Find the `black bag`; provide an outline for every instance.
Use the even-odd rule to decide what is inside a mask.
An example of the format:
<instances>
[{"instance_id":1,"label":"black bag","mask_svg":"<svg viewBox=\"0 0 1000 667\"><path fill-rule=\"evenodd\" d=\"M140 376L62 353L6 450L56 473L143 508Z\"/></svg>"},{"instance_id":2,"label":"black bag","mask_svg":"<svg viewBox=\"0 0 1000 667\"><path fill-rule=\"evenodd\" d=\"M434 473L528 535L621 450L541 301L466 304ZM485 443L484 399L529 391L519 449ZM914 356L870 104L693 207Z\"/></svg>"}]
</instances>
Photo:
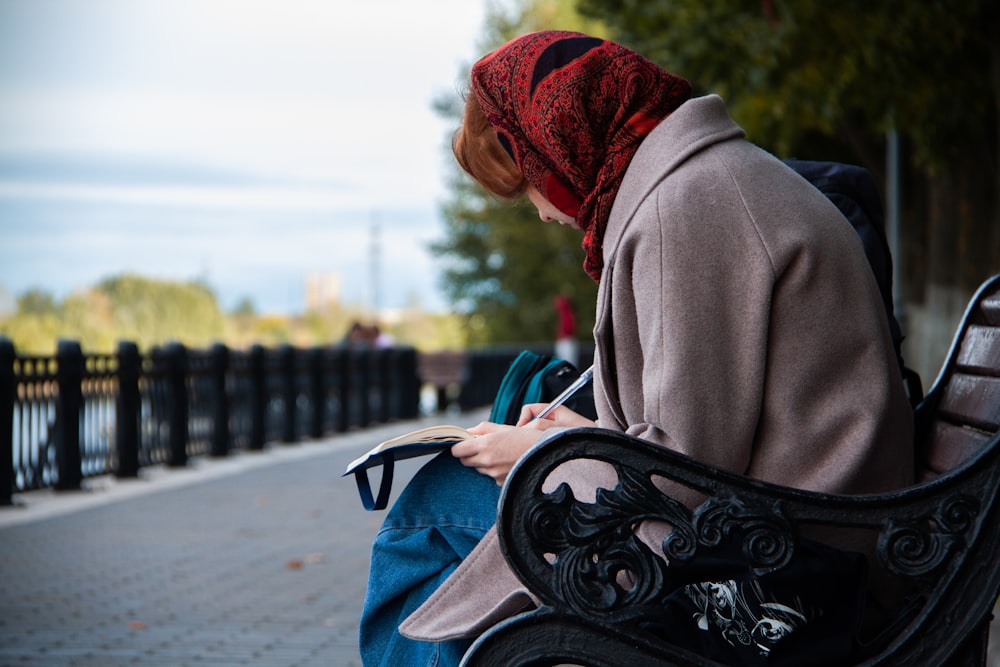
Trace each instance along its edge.
<instances>
[{"instance_id":1,"label":"black bag","mask_svg":"<svg viewBox=\"0 0 1000 667\"><path fill-rule=\"evenodd\" d=\"M865 254L879 288L899 366L911 404L914 408L923 397L921 380L916 372L905 365L901 348L904 336L894 312L893 293L893 266L891 252L886 236L883 210L876 183L870 172L862 167L834 162L798 160L788 159L785 163L825 195L840 211L850 223L861 240Z\"/></svg>"},{"instance_id":2,"label":"black bag","mask_svg":"<svg viewBox=\"0 0 1000 667\"><path fill-rule=\"evenodd\" d=\"M862 651L859 635L863 614L868 570L866 559L861 554L844 551L807 539L797 542L795 559L784 568L772 573L756 575L751 572L737 540L730 538L714 550L684 563L672 563L673 583L681 585L661 600L663 617L643 624L646 630L690 651L725 664L749 667L831 667L855 663Z\"/></svg>"}]
</instances>

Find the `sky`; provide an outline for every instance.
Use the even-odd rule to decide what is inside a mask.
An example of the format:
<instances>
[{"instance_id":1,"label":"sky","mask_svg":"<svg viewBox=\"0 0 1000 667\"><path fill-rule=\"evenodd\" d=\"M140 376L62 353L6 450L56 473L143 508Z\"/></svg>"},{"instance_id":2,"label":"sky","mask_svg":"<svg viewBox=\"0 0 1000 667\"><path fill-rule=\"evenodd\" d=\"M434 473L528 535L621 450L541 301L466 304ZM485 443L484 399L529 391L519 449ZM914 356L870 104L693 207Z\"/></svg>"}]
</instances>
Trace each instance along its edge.
<instances>
[{"instance_id":1,"label":"sky","mask_svg":"<svg viewBox=\"0 0 1000 667\"><path fill-rule=\"evenodd\" d=\"M259 312L293 314L304 310L307 274L334 275L342 302L386 310L416 303L434 311L447 308L440 290L441 269L426 247L444 236L440 208L447 195L450 124L432 109L434 99L463 91L462 74L476 58L485 0L139 0L0 0L0 311L28 288L41 288L60 298L114 275L136 273L155 278L206 281L227 310L249 297Z\"/></svg>"}]
</instances>

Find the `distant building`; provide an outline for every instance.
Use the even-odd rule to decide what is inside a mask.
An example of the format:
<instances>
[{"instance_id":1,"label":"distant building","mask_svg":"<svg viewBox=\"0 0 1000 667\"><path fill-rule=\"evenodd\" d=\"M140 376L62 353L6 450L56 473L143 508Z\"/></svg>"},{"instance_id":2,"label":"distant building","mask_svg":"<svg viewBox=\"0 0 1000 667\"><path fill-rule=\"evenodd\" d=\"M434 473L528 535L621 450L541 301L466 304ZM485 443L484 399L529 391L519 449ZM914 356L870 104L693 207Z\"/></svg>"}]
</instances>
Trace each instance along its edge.
<instances>
[{"instance_id":1,"label":"distant building","mask_svg":"<svg viewBox=\"0 0 1000 667\"><path fill-rule=\"evenodd\" d=\"M306 275L306 312L316 312L326 310L340 302L340 275L333 272L312 272Z\"/></svg>"}]
</instances>

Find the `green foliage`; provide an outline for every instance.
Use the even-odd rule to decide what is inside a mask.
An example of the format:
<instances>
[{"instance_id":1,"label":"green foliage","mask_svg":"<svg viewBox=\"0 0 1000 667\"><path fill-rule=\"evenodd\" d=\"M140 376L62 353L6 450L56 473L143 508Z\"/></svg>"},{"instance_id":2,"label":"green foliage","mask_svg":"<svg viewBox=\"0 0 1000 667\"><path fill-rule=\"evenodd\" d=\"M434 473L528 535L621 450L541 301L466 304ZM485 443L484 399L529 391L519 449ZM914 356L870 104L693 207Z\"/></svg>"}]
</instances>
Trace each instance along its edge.
<instances>
[{"instance_id":1,"label":"green foliage","mask_svg":"<svg viewBox=\"0 0 1000 667\"><path fill-rule=\"evenodd\" d=\"M1000 6L993 0L969 0L965 2L890 0L874 3L855 0L833 3L816 0L668 0L652 3L635 0L580 0L579 9L583 14L606 21L618 39L670 70L689 78L699 91L720 93L752 139L782 155L807 155L817 135L845 143L869 165L876 160L884 131L896 126L909 140L921 165L941 165L984 138L982 132L995 132L997 104L991 61L997 57L1000 38Z\"/></svg>"},{"instance_id":2,"label":"green foliage","mask_svg":"<svg viewBox=\"0 0 1000 667\"><path fill-rule=\"evenodd\" d=\"M485 50L490 50L519 35L540 30L557 29L575 31L598 36L606 36L606 29L602 21L587 17L578 12L573 0L515 0L506 9L496 2L490 4L487 9L484 42Z\"/></svg>"},{"instance_id":3,"label":"green foliage","mask_svg":"<svg viewBox=\"0 0 1000 667\"><path fill-rule=\"evenodd\" d=\"M257 315L256 307L252 299L249 297L243 296L231 313L236 316L253 317Z\"/></svg>"},{"instance_id":4,"label":"green foliage","mask_svg":"<svg viewBox=\"0 0 1000 667\"><path fill-rule=\"evenodd\" d=\"M83 349L97 351L112 351L120 340L135 340L126 336L116 336L113 313L115 306L107 294L95 289L70 294L60 305L57 312L59 323L57 339L67 339L80 341ZM50 349L55 349L54 343Z\"/></svg>"},{"instance_id":5,"label":"green foliage","mask_svg":"<svg viewBox=\"0 0 1000 667\"><path fill-rule=\"evenodd\" d=\"M288 343L301 347L336 345L340 342L352 321L371 322L370 314L334 303L301 316L257 315L250 299L246 299L228 316L221 313L211 290L200 283L162 281L134 275L123 275L102 281L98 286L73 293L60 303L50 293L32 289L19 296L17 312L0 316L0 335L11 339L20 354L51 355L60 339L76 340L87 353L111 353L121 340L134 341L144 350L169 341L177 341L194 348L204 348L218 341L238 350L256 344L271 346ZM415 307L393 314L380 324L399 344L424 350L461 349L468 344L462 318L454 314L428 314Z\"/></svg>"},{"instance_id":6,"label":"green foliage","mask_svg":"<svg viewBox=\"0 0 1000 667\"><path fill-rule=\"evenodd\" d=\"M60 322L56 316L50 314L44 315L22 315L16 314L0 320L0 335L7 337L12 341L19 352L29 354L52 354L56 351L55 344L59 337Z\"/></svg>"},{"instance_id":7,"label":"green foliage","mask_svg":"<svg viewBox=\"0 0 1000 667\"><path fill-rule=\"evenodd\" d=\"M110 304L109 311L114 328L124 338L135 342L142 348L175 340L196 347L206 346L221 339L224 332L224 320L214 294L206 287L195 282L183 283L155 280L133 275L123 275L102 281L96 289L107 297Z\"/></svg>"},{"instance_id":8,"label":"green foliage","mask_svg":"<svg viewBox=\"0 0 1000 667\"><path fill-rule=\"evenodd\" d=\"M17 298L17 307L19 311L27 314L38 315L53 315L56 311L56 303L54 297L49 293L37 288L27 291Z\"/></svg>"},{"instance_id":9,"label":"green foliage","mask_svg":"<svg viewBox=\"0 0 1000 667\"><path fill-rule=\"evenodd\" d=\"M896 130L899 176L885 201L897 201L899 244L892 250L899 278L894 289L904 303L926 304L933 286L959 290L963 300L1000 265L1000 48L1000 4L994 0L884 0L880 2L803 0L664 0L654 3L637 0L579 0L580 13L605 20L616 39L693 82L697 92L722 94L734 119L747 130L749 139L782 157L841 161L864 165L889 188L886 132Z\"/></svg>"},{"instance_id":10,"label":"green foliage","mask_svg":"<svg viewBox=\"0 0 1000 667\"><path fill-rule=\"evenodd\" d=\"M553 298L560 293L566 294L577 306L582 331L592 328L597 285L582 271L583 256L580 232L552 223L543 223L531 204L496 202L474 185L462 182L455 187L464 194L446 207L447 240L435 245L434 252L451 260L446 268L444 288L459 311L468 315L470 341L474 343L545 341L552 339L556 326Z\"/></svg>"},{"instance_id":11,"label":"green foliage","mask_svg":"<svg viewBox=\"0 0 1000 667\"><path fill-rule=\"evenodd\" d=\"M212 292L202 285L150 279L134 275L122 275L104 280L94 288L73 293L60 304L49 294L35 290L27 292L18 299L18 310L14 315L0 320L0 334L10 337L17 349L27 353L49 354L55 349L56 341L63 338L79 341L85 350L93 352L111 352L119 340L134 341L143 349L171 341L178 341L193 347L205 347L223 338L225 321Z\"/></svg>"},{"instance_id":12,"label":"green foliage","mask_svg":"<svg viewBox=\"0 0 1000 667\"><path fill-rule=\"evenodd\" d=\"M542 223L535 208L527 201L508 202L496 200L471 181L451 159L453 173L450 185L452 199L443 208L446 225L446 238L431 248L445 263L443 286L448 298L465 318L467 340L470 344L553 340L557 321L552 299L559 293L567 295L576 306L580 333L584 335L593 327L597 285L582 271L581 233L554 223ZM529 0L516 3L508 12L494 5L487 14L484 53L520 34L541 29L564 29L599 34L604 31L599 23L580 18L570 0ZM436 101L436 110L459 126L463 100L444 98Z\"/></svg>"}]
</instances>

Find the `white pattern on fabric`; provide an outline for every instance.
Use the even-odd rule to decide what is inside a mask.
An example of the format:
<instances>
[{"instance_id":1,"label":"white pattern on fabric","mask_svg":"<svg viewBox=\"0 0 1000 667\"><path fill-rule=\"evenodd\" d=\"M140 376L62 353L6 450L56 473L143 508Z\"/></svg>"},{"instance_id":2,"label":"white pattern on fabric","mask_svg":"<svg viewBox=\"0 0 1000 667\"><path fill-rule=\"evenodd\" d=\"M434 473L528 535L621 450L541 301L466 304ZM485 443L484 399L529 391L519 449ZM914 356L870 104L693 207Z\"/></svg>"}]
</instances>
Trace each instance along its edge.
<instances>
[{"instance_id":1,"label":"white pattern on fabric","mask_svg":"<svg viewBox=\"0 0 1000 667\"><path fill-rule=\"evenodd\" d=\"M738 582L733 579L719 582L702 582L686 586L684 592L700 611L693 616L699 630L710 631L713 626L720 632L723 639L732 646L756 646L761 656L767 657L776 644L811 619L798 598L791 603L795 606L767 599L763 590L754 582Z\"/></svg>"}]
</instances>

